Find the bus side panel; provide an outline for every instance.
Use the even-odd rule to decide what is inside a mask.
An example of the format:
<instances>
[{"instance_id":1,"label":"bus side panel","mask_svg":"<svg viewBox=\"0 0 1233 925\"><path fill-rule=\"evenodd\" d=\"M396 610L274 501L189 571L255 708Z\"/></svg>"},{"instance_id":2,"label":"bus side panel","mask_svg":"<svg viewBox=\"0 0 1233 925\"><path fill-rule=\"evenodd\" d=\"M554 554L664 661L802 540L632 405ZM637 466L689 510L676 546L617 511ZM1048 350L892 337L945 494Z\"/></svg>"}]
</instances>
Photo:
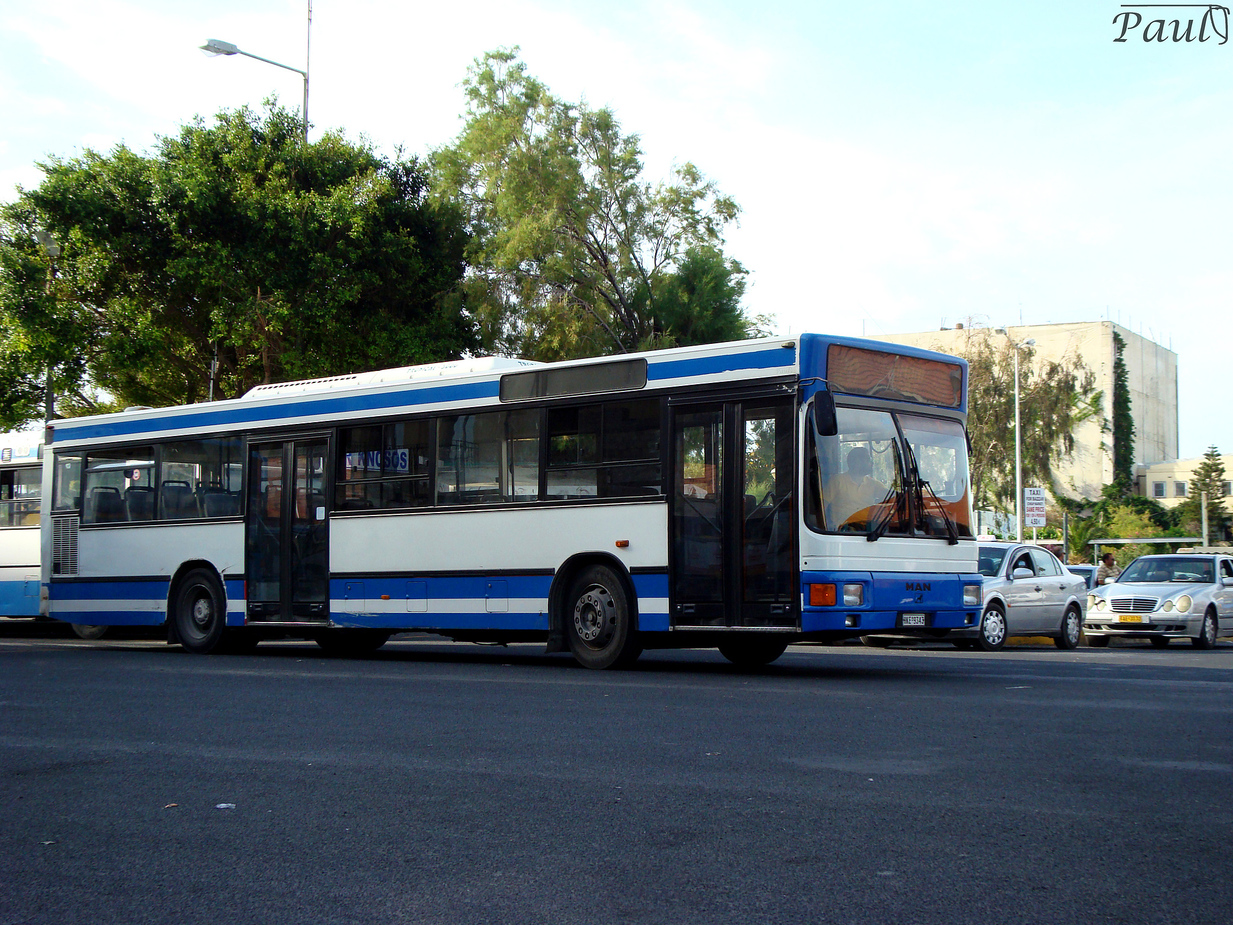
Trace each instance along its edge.
<instances>
[{"instance_id":1,"label":"bus side panel","mask_svg":"<svg viewBox=\"0 0 1233 925\"><path fill-rule=\"evenodd\" d=\"M236 521L208 523L173 523L80 529L78 537L78 575L71 577L53 577L49 585L49 615L59 620L96 625L157 625L165 618L171 579L186 560L206 561L223 576L228 602L228 625L242 625L244 615L242 578L244 561L243 524Z\"/></svg>"},{"instance_id":2,"label":"bus side panel","mask_svg":"<svg viewBox=\"0 0 1233 925\"><path fill-rule=\"evenodd\" d=\"M554 573L569 559L579 553L602 552L614 556L632 573L643 629L667 629L667 504L641 503L441 512L333 518L331 524L331 607L333 621L341 625L426 629L548 630L548 599Z\"/></svg>"},{"instance_id":3,"label":"bus side panel","mask_svg":"<svg viewBox=\"0 0 1233 925\"><path fill-rule=\"evenodd\" d=\"M23 527L0 530L0 562L5 563L0 569L0 617L33 617L39 615L39 556L40 538L38 527Z\"/></svg>"},{"instance_id":4,"label":"bus side panel","mask_svg":"<svg viewBox=\"0 0 1233 925\"><path fill-rule=\"evenodd\" d=\"M164 621L170 580L165 578L148 578L144 579L100 579L66 580L53 582L50 587L52 617L66 622L90 625L131 625L135 626L158 625Z\"/></svg>"}]
</instances>

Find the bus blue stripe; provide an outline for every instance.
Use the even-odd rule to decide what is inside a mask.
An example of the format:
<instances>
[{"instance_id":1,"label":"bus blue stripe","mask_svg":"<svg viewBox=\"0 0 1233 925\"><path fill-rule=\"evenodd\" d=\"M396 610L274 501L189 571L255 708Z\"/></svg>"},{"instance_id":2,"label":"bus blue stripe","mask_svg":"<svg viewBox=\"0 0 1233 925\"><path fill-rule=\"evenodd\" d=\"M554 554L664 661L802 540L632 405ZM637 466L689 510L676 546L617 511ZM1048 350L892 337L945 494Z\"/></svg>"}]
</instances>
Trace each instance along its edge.
<instances>
[{"instance_id":1,"label":"bus blue stripe","mask_svg":"<svg viewBox=\"0 0 1233 925\"><path fill-rule=\"evenodd\" d=\"M795 366L795 349L775 347L765 350L653 363L648 365L648 381L654 381L695 377L744 370L767 369L782 367L788 372Z\"/></svg>"}]
</instances>

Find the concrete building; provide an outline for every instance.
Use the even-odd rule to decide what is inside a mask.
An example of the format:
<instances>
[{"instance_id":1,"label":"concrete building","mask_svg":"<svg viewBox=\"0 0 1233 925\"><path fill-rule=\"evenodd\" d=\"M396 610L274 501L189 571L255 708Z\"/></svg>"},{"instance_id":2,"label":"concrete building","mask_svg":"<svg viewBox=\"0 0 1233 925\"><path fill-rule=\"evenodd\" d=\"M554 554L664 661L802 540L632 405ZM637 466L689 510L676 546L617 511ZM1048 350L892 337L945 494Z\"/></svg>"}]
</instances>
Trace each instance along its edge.
<instances>
[{"instance_id":1,"label":"concrete building","mask_svg":"<svg viewBox=\"0 0 1233 925\"><path fill-rule=\"evenodd\" d=\"M1075 498L1099 499L1103 487L1114 480L1110 423L1114 387L1115 331L1122 339L1132 417L1135 423L1135 463L1143 466L1177 460L1178 444L1177 356L1173 351L1110 321L1039 325L1011 326L1004 335L984 326L961 325L938 331L878 336L873 339L960 354L968 352L973 338L1010 338L1017 343L1035 339L1032 364L1077 358L1095 374L1095 388L1102 393L1104 420L1085 420L1075 431L1075 452L1056 468L1057 484L1048 488ZM1020 424L1025 430L1034 424L1025 418ZM1014 441L1013 429L1006 434L1007 441Z\"/></svg>"},{"instance_id":2,"label":"concrete building","mask_svg":"<svg viewBox=\"0 0 1233 925\"><path fill-rule=\"evenodd\" d=\"M1203 463L1204 456L1191 459L1166 461L1150 465L1139 465L1136 470L1137 492L1157 501L1167 508L1174 508L1186 500L1189 490L1189 483L1199 465ZM1220 458L1227 475L1233 474L1233 455L1223 454ZM1224 481L1224 496L1233 495L1233 481ZM1231 506L1226 503L1226 510Z\"/></svg>"}]
</instances>

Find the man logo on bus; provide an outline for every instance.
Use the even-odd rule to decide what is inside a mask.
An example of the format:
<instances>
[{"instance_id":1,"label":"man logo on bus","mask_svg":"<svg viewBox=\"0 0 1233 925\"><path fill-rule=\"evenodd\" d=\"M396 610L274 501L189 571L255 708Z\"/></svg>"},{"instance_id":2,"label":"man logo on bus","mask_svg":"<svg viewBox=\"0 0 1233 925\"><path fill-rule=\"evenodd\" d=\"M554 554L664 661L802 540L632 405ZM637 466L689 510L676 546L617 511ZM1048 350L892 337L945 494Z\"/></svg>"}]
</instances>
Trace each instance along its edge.
<instances>
[{"instance_id":1,"label":"man logo on bus","mask_svg":"<svg viewBox=\"0 0 1233 925\"><path fill-rule=\"evenodd\" d=\"M931 590L931 584L928 582L907 582L905 585L905 590L912 592L926 592Z\"/></svg>"}]
</instances>

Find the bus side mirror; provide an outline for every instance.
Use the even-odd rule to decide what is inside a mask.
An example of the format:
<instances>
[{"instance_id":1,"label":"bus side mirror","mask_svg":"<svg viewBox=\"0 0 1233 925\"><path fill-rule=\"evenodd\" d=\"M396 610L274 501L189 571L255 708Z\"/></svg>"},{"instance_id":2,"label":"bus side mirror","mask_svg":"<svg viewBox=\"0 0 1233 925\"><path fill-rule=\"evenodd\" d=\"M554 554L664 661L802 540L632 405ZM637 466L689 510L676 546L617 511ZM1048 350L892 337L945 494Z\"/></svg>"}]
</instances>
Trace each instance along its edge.
<instances>
[{"instance_id":1,"label":"bus side mirror","mask_svg":"<svg viewBox=\"0 0 1233 925\"><path fill-rule=\"evenodd\" d=\"M832 437L838 434L837 414L833 395L828 391L823 391L816 394L814 400L814 424L818 435L822 437Z\"/></svg>"}]
</instances>

